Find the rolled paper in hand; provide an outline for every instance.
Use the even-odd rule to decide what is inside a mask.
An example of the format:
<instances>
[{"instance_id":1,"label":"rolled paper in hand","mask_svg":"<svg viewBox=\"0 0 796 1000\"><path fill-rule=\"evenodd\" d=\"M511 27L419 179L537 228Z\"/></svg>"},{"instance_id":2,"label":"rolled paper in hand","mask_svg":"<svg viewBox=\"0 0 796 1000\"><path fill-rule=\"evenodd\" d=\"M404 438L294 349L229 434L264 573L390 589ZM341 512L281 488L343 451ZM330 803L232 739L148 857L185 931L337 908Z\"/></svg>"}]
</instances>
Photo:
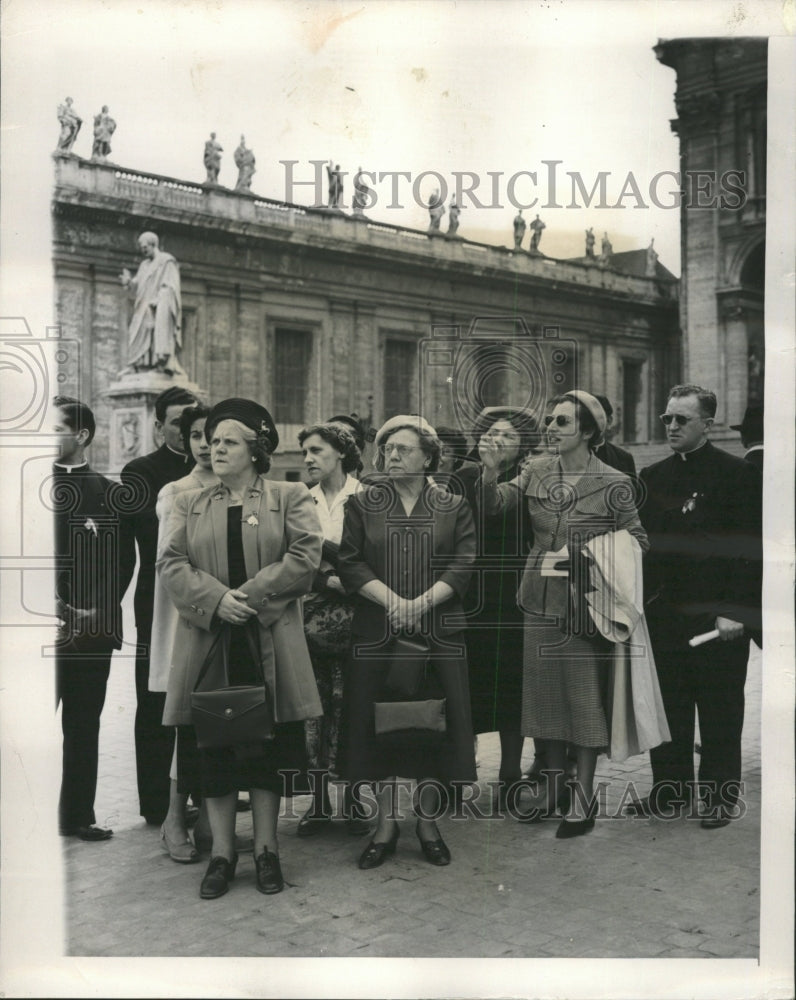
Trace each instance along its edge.
<instances>
[{"instance_id":1,"label":"rolled paper in hand","mask_svg":"<svg viewBox=\"0 0 796 1000\"><path fill-rule=\"evenodd\" d=\"M689 641L689 646L695 647L714 640L719 637L719 631L715 629L708 632L692 637Z\"/></svg>"}]
</instances>

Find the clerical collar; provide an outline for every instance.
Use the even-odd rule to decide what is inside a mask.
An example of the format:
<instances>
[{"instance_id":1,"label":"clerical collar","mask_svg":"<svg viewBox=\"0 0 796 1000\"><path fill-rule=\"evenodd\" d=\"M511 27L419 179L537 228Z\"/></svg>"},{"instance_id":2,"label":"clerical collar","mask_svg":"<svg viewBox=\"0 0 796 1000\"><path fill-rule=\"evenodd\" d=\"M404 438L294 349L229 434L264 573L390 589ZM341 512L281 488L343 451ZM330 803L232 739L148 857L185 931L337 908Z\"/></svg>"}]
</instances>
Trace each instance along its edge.
<instances>
[{"instance_id":1,"label":"clerical collar","mask_svg":"<svg viewBox=\"0 0 796 1000\"><path fill-rule=\"evenodd\" d=\"M67 465L56 462L54 464L55 468L70 473L74 471L84 469L88 466L88 462L85 459L82 463L71 465Z\"/></svg>"},{"instance_id":2,"label":"clerical collar","mask_svg":"<svg viewBox=\"0 0 796 1000\"><path fill-rule=\"evenodd\" d=\"M709 442L706 440L699 446L686 453L677 452L683 462L691 460L701 452Z\"/></svg>"},{"instance_id":3,"label":"clerical collar","mask_svg":"<svg viewBox=\"0 0 796 1000\"><path fill-rule=\"evenodd\" d=\"M176 450L172 448L167 444L165 446L169 452L178 457L184 460L188 460L185 452L181 452Z\"/></svg>"}]
</instances>

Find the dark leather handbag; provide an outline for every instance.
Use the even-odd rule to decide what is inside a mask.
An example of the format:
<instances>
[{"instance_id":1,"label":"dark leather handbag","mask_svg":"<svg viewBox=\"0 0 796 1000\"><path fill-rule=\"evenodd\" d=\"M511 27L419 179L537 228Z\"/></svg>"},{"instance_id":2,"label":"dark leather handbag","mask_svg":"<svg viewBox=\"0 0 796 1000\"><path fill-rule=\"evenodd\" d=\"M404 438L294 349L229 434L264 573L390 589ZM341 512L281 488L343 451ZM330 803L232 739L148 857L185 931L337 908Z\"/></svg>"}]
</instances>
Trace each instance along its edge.
<instances>
[{"instance_id":1,"label":"dark leather handbag","mask_svg":"<svg viewBox=\"0 0 796 1000\"><path fill-rule=\"evenodd\" d=\"M272 739L274 735L274 715L270 695L263 674L258 642L252 626L247 624L245 630L250 652L263 682L255 685L226 686L219 689L204 691L198 690L208 671L218 655L222 657L224 676L228 683L229 672L228 667L231 626L224 625L215 636L203 663L191 696L192 717L198 747L207 749L257 743Z\"/></svg>"},{"instance_id":2,"label":"dark leather handbag","mask_svg":"<svg viewBox=\"0 0 796 1000\"><path fill-rule=\"evenodd\" d=\"M425 678L429 660L430 648L425 638L398 634L393 640L388 670L385 680L385 692L389 698L408 700L414 698L418 693Z\"/></svg>"}]
</instances>

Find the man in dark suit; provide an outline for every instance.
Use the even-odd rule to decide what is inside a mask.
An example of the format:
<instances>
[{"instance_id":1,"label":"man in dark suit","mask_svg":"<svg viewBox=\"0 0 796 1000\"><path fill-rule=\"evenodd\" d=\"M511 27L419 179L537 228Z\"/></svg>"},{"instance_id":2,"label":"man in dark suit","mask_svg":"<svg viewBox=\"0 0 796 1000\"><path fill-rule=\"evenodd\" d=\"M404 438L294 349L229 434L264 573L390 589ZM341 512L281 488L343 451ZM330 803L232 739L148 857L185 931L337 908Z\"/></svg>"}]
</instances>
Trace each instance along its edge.
<instances>
[{"instance_id":1,"label":"man in dark suit","mask_svg":"<svg viewBox=\"0 0 796 1000\"><path fill-rule=\"evenodd\" d=\"M95 825L94 802L97 782L99 728L113 649L121 647L118 518L112 496L117 485L90 469L84 454L95 433L95 419L89 407L76 399L60 395L54 399L55 413L54 431L59 437L59 456L54 465L50 485L55 515L56 612L61 621L56 647L56 702L62 704L63 758L59 813L60 834L92 842L110 839L113 831Z\"/></svg>"},{"instance_id":2,"label":"man in dark suit","mask_svg":"<svg viewBox=\"0 0 796 1000\"><path fill-rule=\"evenodd\" d=\"M604 443L595 450L595 456L610 467L626 474L635 479L636 475L635 461L631 453L612 443L609 438L613 422L613 406L605 395L594 394L597 398L606 414L607 424Z\"/></svg>"},{"instance_id":3,"label":"man in dark suit","mask_svg":"<svg viewBox=\"0 0 796 1000\"><path fill-rule=\"evenodd\" d=\"M149 649L152 627L158 524L155 508L158 494L163 486L188 474L194 461L184 453L180 427L180 418L184 409L198 401L193 394L181 387L173 387L160 394L155 402L155 426L164 436L164 444L153 453L131 460L121 472L122 483L128 488L131 513L122 519L122 594L129 586L135 567L135 548L137 543L139 564L134 603L138 648L135 667L137 702L135 725L136 764L140 812L147 823L161 825L168 810L170 786L169 772L174 746L174 729L162 726L165 693L149 691Z\"/></svg>"},{"instance_id":4,"label":"man in dark suit","mask_svg":"<svg viewBox=\"0 0 796 1000\"><path fill-rule=\"evenodd\" d=\"M746 452L744 456L745 460L756 466L762 475L764 464L764 426L763 407L759 405L754 405L746 408L742 423L738 425L730 425L732 429L740 432L741 440Z\"/></svg>"},{"instance_id":5,"label":"man in dark suit","mask_svg":"<svg viewBox=\"0 0 796 1000\"><path fill-rule=\"evenodd\" d=\"M760 627L759 555L761 540L761 496L759 474L751 464L715 448L708 439L717 405L714 393L699 386L685 385L672 388L663 419L672 456L641 471L643 501L639 512L651 544L645 560L645 610L672 740L652 750L653 793L630 811L672 816L674 806L686 805L692 794L695 709L699 714L701 753L698 788L704 803L703 828L721 828L737 815L737 800L741 790L741 742L749 632ZM717 638L692 648L690 638L716 630Z\"/></svg>"}]
</instances>

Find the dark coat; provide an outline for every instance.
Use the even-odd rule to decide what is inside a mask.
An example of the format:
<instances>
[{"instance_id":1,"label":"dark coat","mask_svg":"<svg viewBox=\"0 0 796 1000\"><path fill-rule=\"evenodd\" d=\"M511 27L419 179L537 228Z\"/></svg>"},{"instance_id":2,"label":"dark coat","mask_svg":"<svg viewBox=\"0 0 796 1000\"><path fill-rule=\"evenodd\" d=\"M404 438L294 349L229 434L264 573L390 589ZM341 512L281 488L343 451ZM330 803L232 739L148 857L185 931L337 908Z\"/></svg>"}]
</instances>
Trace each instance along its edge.
<instances>
[{"instance_id":1,"label":"dark coat","mask_svg":"<svg viewBox=\"0 0 796 1000\"><path fill-rule=\"evenodd\" d=\"M53 469L51 491L55 514L56 598L58 615L64 624L59 634L59 655L82 655L93 652L108 654L112 648L121 648L122 630L121 595L119 575L119 546L118 485L92 470L86 465L69 472L56 465ZM97 616L93 627L78 623L74 609L96 609Z\"/></svg>"},{"instance_id":2,"label":"dark coat","mask_svg":"<svg viewBox=\"0 0 796 1000\"><path fill-rule=\"evenodd\" d=\"M455 592L451 599L433 607L433 634L437 637L459 632L464 626L462 601L469 583L475 551L475 532L472 514L467 501L432 484L426 485L411 515L406 515L400 498L389 480L385 477L347 500L343 534L338 555L340 580L349 593L356 594L363 585L373 580L380 580L401 596L411 598L420 595L440 580L449 584ZM388 634L386 610L377 604L357 595L352 630L355 636L376 640ZM430 534L430 547L424 559L423 540Z\"/></svg>"},{"instance_id":3,"label":"dark coat","mask_svg":"<svg viewBox=\"0 0 796 1000\"><path fill-rule=\"evenodd\" d=\"M635 461L631 453L610 442L606 442L595 450L596 457L605 464L612 468L624 473L634 479L636 475Z\"/></svg>"},{"instance_id":4,"label":"dark coat","mask_svg":"<svg viewBox=\"0 0 796 1000\"><path fill-rule=\"evenodd\" d=\"M760 474L752 464L728 454L709 443L684 457L677 453L641 471L641 480L645 488L639 514L649 536L650 550L645 561L645 601L649 615L670 617L670 629L690 635L712 630L716 616L731 618L754 630L760 628L760 588L762 567Z\"/></svg>"},{"instance_id":5,"label":"dark coat","mask_svg":"<svg viewBox=\"0 0 796 1000\"><path fill-rule=\"evenodd\" d=\"M126 514L121 521L121 580L122 594L127 590L133 575L136 559L136 543L138 548L139 566L134 599L135 619L139 631L148 632L151 628L153 612L159 522L156 513L157 496L163 486L188 474L194 465L193 460L174 452L164 444L157 451L132 460L121 471L121 481L127 489Z\"/></svg>"}]
</instances>

